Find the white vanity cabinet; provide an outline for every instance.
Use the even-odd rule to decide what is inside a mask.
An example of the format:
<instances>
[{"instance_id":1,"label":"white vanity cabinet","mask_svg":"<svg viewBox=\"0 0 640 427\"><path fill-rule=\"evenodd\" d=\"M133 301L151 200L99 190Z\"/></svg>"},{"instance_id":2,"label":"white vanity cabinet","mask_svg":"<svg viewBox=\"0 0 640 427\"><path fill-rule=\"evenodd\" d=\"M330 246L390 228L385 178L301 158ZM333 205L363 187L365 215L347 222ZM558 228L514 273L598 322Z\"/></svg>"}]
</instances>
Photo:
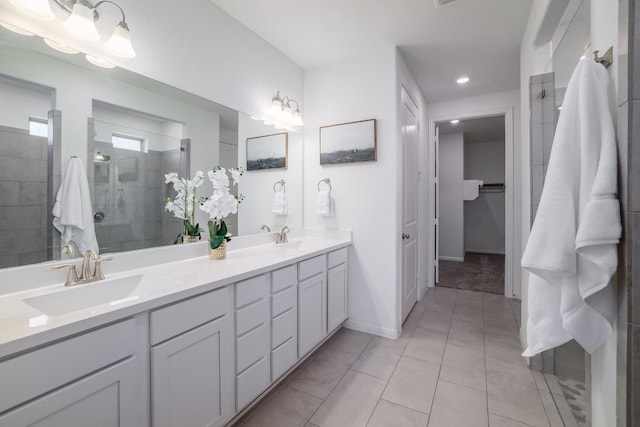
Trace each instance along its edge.
<instances>
[{"instance_id":1,"label":"white vanity cabinet","mask_svg":"<svg viewBox=\"0 0 640 427\"><path fill-rule=\"evenodd\" d=\"M270 317L268 283L268 273L235 283L235 337L236 359L235 367L236 381L236 409L240 410L266 389L271 384L270 363L270 354L271 350L270 341Z\"/></svg>"},{"instance_id":2,"label":"white vanity cabinet","mask_svg":"<svg viewBox=\"0 0 640 427\"><path fill-rule=\"evenodd\" d=\"M5 412L0 418L0 426L40 425L45 426L71 426L79 423L103 426L139 426L147 423L145 406L139 406L137 393L140 382L144 382L146 377L138 372L146 365L137 353L136 336L136 323L133 317L120 322L50 344L33 351L0 362L0 413Z\"/></svg>"},{"instance_id":3,"label":"white vanity cabinet","mask_svg":"<svg viewBox=\"0 0 640 427\"><path fill-rule=\"evenodd\" d=\"M347 262L347 249L346 247L327 254L327 327L329 334L340 326L348 317L348 309Z\"/></svg>"},{"instance_id":4,"label":"white vanity cabinet","mask_svg":"<svg viewBox=\"0 0 640 427\"><path fill-rule=\"evenodd\" d=\"M153 427L174 426L222 426L234 415L233 398L233 372L229 369L233 364L233 324L232 307L233 289L231 285L217 290L191 298L151 312L150 317L151 367L151 405L152 423Z\"/></svg>"},{"instance_id":5,"label":"white vanity cabinet","mask_svg":"<svg viewBox=\"0 0 640 427\"><path fill-rule=\"evenodd\" d=\"M284 268L276 270L271 273L271 380L275 381L297 362L298 356L297 300L297 269L295 264Z\"/></svg>"},{"instance_id":6,"label":"white vanity cabinet","mask_svg":"<svg viewBox=\"0 0 640 427\"><path fill-rule=\"evenodd\" d=\"M327 317L326 258L325 254L298 262L298 358L303 357L327 336L327 325L326 321Z\"/></svg>"}]
</instances>

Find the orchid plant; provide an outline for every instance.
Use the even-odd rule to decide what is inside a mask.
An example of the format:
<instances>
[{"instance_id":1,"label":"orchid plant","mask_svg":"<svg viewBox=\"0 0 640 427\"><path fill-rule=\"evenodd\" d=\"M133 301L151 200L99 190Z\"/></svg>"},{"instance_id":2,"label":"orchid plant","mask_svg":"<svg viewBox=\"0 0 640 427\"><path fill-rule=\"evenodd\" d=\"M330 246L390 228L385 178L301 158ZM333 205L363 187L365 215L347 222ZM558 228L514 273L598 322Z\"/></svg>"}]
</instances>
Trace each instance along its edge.
<instances>
[{"instance_id":1,"label":"orchid plant","mask_svg":"<svg viewBox=\"0 0 640 427\"><path fill-rule=\"evenodd\" d=\"M204 175L202 171L198 170L193 179L180 178L176 172L165 174L165 184L172 184L173 188L177 193L176 197L172 200L168 197L164 199L165 206L165 210L172 212L175 217L183 220L184 231L179 234L174 242L183 241L188 238L195 239L201 239L200 232L203 231L195 221L196 192L197 188L201 186L204 181Z\"/></svg>"},{"instance_id":2,"label":"orchid plant","mask_svg":"<svg viewBox=\"0 0 640 427\"><path fill-rule=\"evenodd\" d=\"M208 214L210 218L208 225L210 237L210 245L211 249L215 249L221 246L223 242L232 240L224 220L228 215L236 213L238 205L244 198L242 195L236 196L230 192L230 175L233 185L237 185L245 171L242 167L227 170L221 166L217 166L208 172L208 176L213 186L213 192L211 196L200 200L200 209Z\"/></svg>"}]
</instances>

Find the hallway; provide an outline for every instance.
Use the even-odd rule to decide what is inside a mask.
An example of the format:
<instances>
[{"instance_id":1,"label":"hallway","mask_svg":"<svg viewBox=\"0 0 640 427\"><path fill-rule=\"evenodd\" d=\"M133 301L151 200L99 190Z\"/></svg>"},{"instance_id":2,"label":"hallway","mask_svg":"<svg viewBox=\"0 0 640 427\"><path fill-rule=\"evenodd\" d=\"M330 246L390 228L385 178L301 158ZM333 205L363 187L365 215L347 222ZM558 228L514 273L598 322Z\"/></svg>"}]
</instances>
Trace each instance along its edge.
<instances>
[{"instance_id":1,"label":"hallway","mask_svg":"<svg viewBox=\"0 0 640 427\"><path fill-rule=\"evenodd\" d=\"M523 426L564 426L543 375L529 370L521 354L518 332L521 302L493 294L434 287L414 308L405 322L401 339L392 340L346 329L342 329L239 422L236 427L268 426L273 427L346 427L351 426L390 427Z\"/></svg>"}]
</instances>

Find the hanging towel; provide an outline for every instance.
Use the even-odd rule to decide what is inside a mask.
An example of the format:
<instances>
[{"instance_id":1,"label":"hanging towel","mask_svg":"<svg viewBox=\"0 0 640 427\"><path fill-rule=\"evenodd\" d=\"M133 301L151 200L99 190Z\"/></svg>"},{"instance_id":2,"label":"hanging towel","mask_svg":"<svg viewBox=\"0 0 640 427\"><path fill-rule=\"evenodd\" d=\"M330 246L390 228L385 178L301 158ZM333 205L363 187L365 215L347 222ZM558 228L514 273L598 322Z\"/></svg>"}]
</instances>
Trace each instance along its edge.
<instances>
[{"instance_id":1,"label":"hanging towel","mask_svg":"<svg viewBox=\"0 0 640 427\"><path fill-rule=\"evenodd\" d=\"M611 334L615 311L613 291L609 282L617 267L617 245L622 231L617 193L617 159L613 125L608 106L607 88L608 76L604 67L588 57L580 61L568 84L552 147L546 178L534 224L522 258L522 266L530 272L528 297L527 348L522 355L529 357L574 339L590 354L606 341Z\"/></svg>"},{"instance_id":2,"label":"hanging towel","mask_svg":"<svg viewBox=\"0 0 640 427\"><path fill-rule=\"evenodd\" d=\"M318 191L317 210L317 214L323 216L328 216L332 215L333 203L332 195L330 189L323 189Z\"/></svg>"},{"instance_id":3,"label":"hanging towel","mask_svg":"<svg viewBox=\"0 0 640 427\"><path fill-rule=\"evenodd\" d=\"M287 215L287 203L286 194L284 190L279 190L274 193L274 197L272 203L272 213L282 215Z\"/></svg>"},{"instance_id":4,"label":"hanging towel","mask_svg":"<svg viewBox=\"0 0 640 427\"><path fill-rule=\"evenodd\" d=\"M64 245L68 245L71 241L75 242L81 254L85 253L88 249L93 249L97 254L99 250L95 232L93 214L87 177L82 161L74 156L70 160L61 185L58 191L52 213L54 217L53 224L61 233L61 240Z\"/></svg>"}]
</instances>

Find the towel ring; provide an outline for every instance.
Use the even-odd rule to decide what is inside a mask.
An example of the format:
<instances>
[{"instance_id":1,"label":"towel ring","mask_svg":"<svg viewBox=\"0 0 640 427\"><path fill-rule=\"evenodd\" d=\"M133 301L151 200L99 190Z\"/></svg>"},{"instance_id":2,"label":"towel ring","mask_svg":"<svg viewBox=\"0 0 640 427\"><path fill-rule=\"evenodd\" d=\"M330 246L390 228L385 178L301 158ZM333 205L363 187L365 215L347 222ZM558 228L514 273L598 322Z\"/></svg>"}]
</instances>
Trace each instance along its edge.
<instances>
[{"instance_id":1,"label":"towel ring","mask_svg":"<svg viewBox=\"0 0 640 427\"><path fill-rule=\"evenodd\" d=\"M322 182L325 182L329 187L329 191L333 190L332 189L332 186L330 180L331 179L327 177L319 181L317 187L318 191L320 191L320 186Z\"/></svg>"},{"instance_id":2,"label":"towel ring","mask_svg":"<svg viewBox=\"0 0 640 427\"><path fill-rule=\"evenodd\" d=\"M275 194L276 193L279 191L277 191L278 185L280 185L282 190L282 192L286 192L285 181L283 180L279 180L281 181L276 181L273 186L273 190Z\"/></svg>"}]
</instances>

